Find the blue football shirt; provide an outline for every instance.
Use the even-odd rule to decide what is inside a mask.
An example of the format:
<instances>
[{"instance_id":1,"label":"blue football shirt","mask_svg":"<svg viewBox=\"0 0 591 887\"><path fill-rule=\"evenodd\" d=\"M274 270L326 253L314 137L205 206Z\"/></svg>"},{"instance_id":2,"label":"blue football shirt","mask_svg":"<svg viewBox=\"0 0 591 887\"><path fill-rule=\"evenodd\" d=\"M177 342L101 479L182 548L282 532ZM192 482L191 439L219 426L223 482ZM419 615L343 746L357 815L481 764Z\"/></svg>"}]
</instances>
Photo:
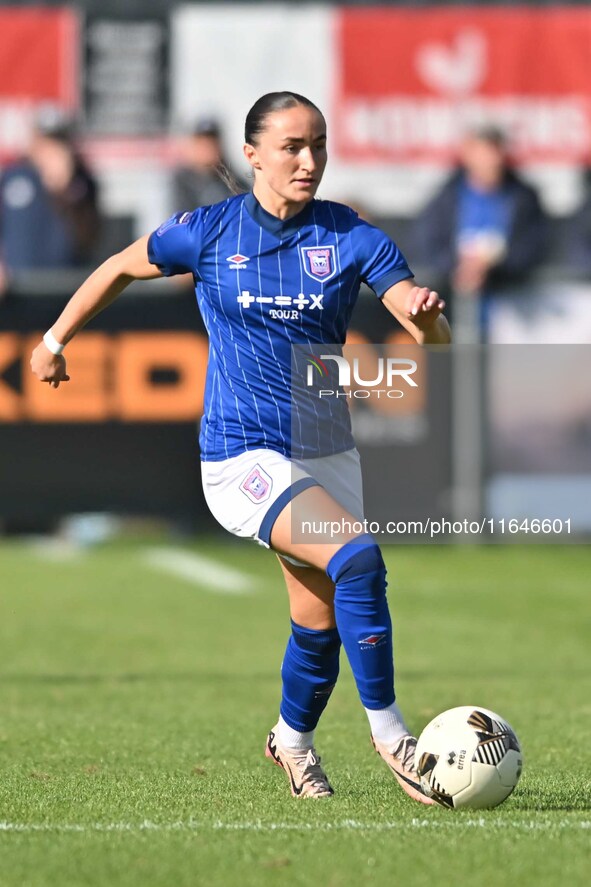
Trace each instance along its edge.
<instances>
[{"instance_id":1,"label":"blue football shirt","mask_svg":"<svg viewBox=\"0 0 591 887\"><path fill-rule=\"evenodd\" d=\"M201 458L207 461L220 461L257 448L273 449L293 458L312 458L342 452L354 446L346 398L319 398L309 391L293 397L293 346L307 346L296 350L318 356L326 346L342 346L362 280L381 297L391 285L413 276L402 253L382 231L360 219L352 209L337 203L313 199L298 215L283 221L265 211L251 192L190 212L178 212L149 237L148 258L165 276L192 272L199 306L209 337L209 358L200 438Z\"/></svg>"}]
</instances>

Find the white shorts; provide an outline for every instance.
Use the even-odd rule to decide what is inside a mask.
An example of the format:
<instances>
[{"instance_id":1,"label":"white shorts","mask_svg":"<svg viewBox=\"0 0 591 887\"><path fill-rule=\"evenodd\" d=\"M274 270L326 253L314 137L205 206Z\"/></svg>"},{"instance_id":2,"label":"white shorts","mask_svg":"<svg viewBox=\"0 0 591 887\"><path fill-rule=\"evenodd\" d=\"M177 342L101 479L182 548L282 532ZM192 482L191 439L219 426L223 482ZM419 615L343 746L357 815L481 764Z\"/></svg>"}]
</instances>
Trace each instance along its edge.
<instances>
[{"instance_id":1,"label":"white shorts","mask_svg":"<svg viewBox=\"0 0 591 887\"><path fill-rule=\"evenodd\" d=\"M320 485L357 520L363 520L363 494L359 452L355 449L325 457L300 461L290 459L278 452L265 449L255 449L226 460L217 462L205 461L201 463L204 495L211 513L224 528L234 535L255 540L266 547L270 547L270 536L275 521L281 512L294 497L308 487Z\"/></svg>"}]
</instances>

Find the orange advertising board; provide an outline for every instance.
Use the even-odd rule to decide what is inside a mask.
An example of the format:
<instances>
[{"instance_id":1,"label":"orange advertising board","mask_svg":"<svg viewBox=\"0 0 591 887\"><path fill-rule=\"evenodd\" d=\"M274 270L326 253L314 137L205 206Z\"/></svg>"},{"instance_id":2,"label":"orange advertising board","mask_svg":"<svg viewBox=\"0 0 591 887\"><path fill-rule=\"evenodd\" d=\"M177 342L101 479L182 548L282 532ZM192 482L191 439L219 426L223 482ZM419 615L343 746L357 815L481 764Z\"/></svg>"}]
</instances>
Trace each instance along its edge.
<instances>
[{"instance_id":1,"label":"orange advertising board","mask_svg":"<svg viewBox=\"0 0 591 887\"><path fill-rule=\"evenodd\" d=\"M134 332L115 334L83 332L68 345L67 366L72 380L63 384L56 390L41 382L29 371L28 362L31 351L38 344L41 334L21 335L14 333L0 334L0 423L98 423L106 421L172 423L194 422L202 413L208 348L205 336L191 332ZM5 370L15 364L19 364L22 383L20 391L6 380Z\"/></svg>"}]
</instances>

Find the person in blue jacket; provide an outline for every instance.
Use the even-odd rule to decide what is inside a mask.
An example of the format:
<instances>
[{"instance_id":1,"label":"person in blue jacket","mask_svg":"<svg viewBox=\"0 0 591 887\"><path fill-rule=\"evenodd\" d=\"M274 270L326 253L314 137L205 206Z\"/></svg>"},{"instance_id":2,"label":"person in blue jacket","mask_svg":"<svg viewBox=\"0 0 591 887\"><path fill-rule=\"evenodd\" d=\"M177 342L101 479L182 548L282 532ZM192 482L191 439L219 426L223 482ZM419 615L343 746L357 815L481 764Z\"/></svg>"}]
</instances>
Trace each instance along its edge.
<instances>
[{"instance_id":1,"label":"person in blue jacket","mask_svg":"<svg viewBox=\"0 0 591 887\"><path fill-rule=\"evenodd\" d=\"M489 294L499 287L522 282L533 269L544 260L547 235L547 220L536 191L509 167L504 136L499 129L489 127L472 130L463 141L460 154L460 165L419 215L414 226L413 260L429 269L448 298Z\"/></svg>"},{"instance_id":2,"label":"person in blue jacket","mask_svg":"<svg viewBox=\"0 0 591 887\"><path fill-rule=\"evenodd\" d=\"M100 231L97 182L75 147L70 121L50 109L39 115L27 155L8 165L0 176L0 290L22 272L37 270L70 269L90 263Z\"/></svg>"}]
</instances>

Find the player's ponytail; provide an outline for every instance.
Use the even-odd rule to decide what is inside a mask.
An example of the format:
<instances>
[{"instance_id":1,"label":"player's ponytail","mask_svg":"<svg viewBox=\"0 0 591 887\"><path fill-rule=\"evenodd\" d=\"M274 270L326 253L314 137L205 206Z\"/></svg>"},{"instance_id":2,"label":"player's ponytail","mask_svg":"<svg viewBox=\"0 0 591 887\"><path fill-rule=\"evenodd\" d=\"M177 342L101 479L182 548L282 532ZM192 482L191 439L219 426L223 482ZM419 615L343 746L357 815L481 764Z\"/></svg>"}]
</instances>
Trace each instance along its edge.
<instances>
[{"instance_id":1,"label":"player's ponytail","mask_svg":"<svg viewBox=\"0 0 591 887\"><path fill-rule=\"evenodd\" d=\"M233 174L224 160L217 165L215 169L215 173L219 179L223 182L231 194L238 195L245 192L245 188L240 184L238 182Z\"/></svg>"},{"instance_id":2,"label":"player's ponytail","mask_svg":"<svg viewBox=\"0 0 591 887\"><path fill-rule=\"evenodd\" d=\"M245 123L245 140L247 144L255 145L260 134L266 130L266 118L274 112L281 111L300 105L312 108L322 116L322 112L312 101L300 94L289 91L267 93L259 98L248 112Z\"/></svg>"}]
</instances>

